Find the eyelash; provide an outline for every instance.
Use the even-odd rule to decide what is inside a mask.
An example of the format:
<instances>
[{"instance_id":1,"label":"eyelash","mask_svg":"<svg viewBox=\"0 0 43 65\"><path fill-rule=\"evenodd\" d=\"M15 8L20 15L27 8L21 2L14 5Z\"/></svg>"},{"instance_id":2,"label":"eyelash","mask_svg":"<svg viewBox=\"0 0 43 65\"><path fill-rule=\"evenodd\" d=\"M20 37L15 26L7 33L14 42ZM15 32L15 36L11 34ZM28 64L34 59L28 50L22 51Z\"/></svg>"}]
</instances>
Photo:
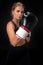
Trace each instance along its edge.
<instances>
[{"instance_id":1,"label":"eyelash","mask_svg":"<svg viewBox=\"0 0 43 65\"><path fill-rule=\"evenodd\" d=\"M19 10L16 12L21 12ZM23 11L20 13L25 13Z\"/></svg>"}]
</instances>

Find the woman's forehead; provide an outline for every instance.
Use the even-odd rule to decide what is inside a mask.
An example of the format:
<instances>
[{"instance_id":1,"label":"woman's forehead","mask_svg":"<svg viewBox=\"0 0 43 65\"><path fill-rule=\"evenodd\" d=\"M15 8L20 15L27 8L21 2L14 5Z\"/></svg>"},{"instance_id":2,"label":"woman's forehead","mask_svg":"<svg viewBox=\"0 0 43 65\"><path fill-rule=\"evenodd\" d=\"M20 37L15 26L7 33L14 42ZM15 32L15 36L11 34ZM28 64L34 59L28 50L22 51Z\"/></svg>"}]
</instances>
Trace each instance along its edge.
<instances>
[{"instance_id":1,"label":"woman's forehead","mask_svg":"<svg viewBox=\"0 0 43 65\"><path fill-rule=\"evenodd\" d=\"M22 6L18 6L14 9L17 10L23 10L24 12L24 8Z\"/></svg>"}]
</instances>

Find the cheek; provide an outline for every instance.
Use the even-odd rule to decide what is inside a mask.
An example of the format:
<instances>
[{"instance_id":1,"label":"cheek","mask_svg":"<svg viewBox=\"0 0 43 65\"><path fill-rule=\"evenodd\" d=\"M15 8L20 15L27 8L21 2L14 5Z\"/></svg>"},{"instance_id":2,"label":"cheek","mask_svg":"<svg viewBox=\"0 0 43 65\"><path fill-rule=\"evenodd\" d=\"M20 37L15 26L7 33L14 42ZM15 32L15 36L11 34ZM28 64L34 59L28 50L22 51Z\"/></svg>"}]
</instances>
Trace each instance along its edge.
<instances>
[{"instance_id":1,"label":"cheek","mask_svg":"<svg viewBox=\"0 0 43 65\"><path fill-rule=\"evenodd\" d=\"M16 15L16 11L13 10L12 13L13 16Z\"/></svg>"},{"instance_id":2,"label":"cheek","mask_svg":"<svg viewBox=\"0 0 43 65\"><path fill-rule=\"evenodd\" d=\"M18 14L15 10L14 15L14 16L18 16Z\"/></svg>"},{"instance_id":3,"label":"cheek","mask_svg":"<svg viewBox=\"0 0 43 65\"><path fill-rule=\"evenodd\" d=\"M12 11L12 15L13 17L15 13L13 12L15 11Z\"/></svg>"},{"instance_id":4,"label":"cheek","mask_svg":"<svg viewBox=\"0 0 43 65\"><path fill-rule=\"evenodd\" d=\"M23 14L20 16L23 17Z\"/></svg>"}]
</instances>

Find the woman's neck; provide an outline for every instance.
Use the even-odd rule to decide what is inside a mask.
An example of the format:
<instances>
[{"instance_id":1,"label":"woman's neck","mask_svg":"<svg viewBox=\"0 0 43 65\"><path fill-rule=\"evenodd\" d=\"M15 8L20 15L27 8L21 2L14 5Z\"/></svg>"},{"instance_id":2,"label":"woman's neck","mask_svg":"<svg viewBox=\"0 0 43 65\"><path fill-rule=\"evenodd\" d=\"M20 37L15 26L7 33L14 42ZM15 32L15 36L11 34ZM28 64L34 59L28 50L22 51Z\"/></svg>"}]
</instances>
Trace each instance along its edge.
<instances>
[{"instance_id":1,"label":"woman's neck","mask_svg":"<svg viewBox=\"0 0 43 65\"><path fill-rule=\"evenodd\" d=\"M15 19L12 19L13 22L18 26L19 26L19 20Z\"/></svg>"}]
</instances>

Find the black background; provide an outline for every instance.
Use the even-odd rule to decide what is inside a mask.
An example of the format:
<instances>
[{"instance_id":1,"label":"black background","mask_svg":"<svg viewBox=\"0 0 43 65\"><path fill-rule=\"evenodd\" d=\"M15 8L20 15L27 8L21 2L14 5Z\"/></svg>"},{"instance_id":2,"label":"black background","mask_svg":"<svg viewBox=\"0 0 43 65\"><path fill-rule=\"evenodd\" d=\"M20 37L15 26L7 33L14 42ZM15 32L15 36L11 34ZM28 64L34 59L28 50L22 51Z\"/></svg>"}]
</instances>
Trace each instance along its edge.
<instances>
[{"instance_id":1,"label":"black background","mask_svg":"<svg viewBox=\"0 0 43 65\"><path fill-rule=\"evenodd\" d=\"M35 0L15 0L17 1L11 0L0 0L0 37L1 35L1 33L3 28L6 23L7 20L9 20L9 15L10 7L12 6L13 2L19 1L23 2L26 7L26 10L34 13L38 18L38 23L34 30L33 29L31 40L32 38L29 48L31 49L30 52L33 64L34 62L35 64L39 63L37 64L42 63L43 53L42 54L43 50L43 2L40 0L41 1ZM1 37L0 38L0 45L1 43ZM1 48L1 47L0 46L0 48Z\"/></svg>"}]
</instances>

